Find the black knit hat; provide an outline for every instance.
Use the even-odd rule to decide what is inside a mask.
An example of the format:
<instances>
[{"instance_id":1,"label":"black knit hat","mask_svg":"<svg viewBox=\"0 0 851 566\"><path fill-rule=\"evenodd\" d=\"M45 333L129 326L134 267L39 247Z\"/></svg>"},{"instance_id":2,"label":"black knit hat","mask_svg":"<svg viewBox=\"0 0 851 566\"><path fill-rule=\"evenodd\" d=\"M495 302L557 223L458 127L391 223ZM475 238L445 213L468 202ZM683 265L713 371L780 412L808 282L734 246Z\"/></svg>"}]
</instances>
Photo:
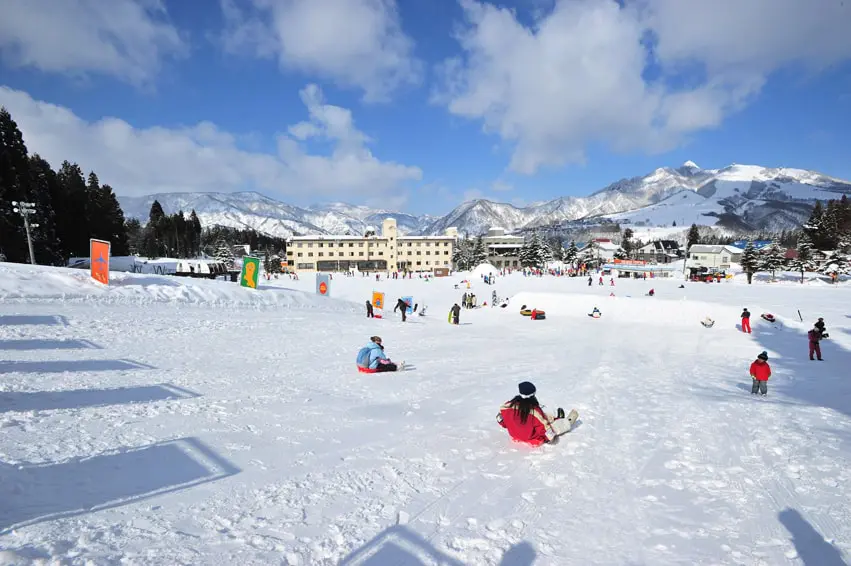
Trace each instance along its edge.
<instances>
[{"instance_id":1,"label":"black knit hat","mask_svg":"<svg viewBox=\"0 0 851 566\"><path fill-rule=\"evenodd\" d=\"M757 357L757 358L767 362L768 359L768 355L766 351L762 351Z\"/></svg>"},{"instance_id":2,"label":"black knit hat","mask_svg":"<svg viewBox=\"0 0 851 566\"><path fill-rule=\"evenodd\" d=\"M526 398L534 396L536 392L535 386L530 382L526 381L519 384L518 388L520 396Z\"/></svg>"}]
</instances>

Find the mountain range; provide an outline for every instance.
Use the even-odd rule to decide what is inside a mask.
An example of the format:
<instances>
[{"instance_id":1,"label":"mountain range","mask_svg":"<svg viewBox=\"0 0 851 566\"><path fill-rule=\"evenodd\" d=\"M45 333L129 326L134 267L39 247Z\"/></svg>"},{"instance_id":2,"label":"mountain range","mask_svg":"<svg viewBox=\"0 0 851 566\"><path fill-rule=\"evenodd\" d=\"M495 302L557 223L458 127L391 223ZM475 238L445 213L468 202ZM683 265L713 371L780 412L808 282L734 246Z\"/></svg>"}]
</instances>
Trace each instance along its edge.
<instances>
[{"instance_id":1,"label":"mountain range","mask_svg":"<svg viewBox=\"0 0 851 566\"><path fill-rule=\"evenodd\" d=\"M824 201L851 194L851 183L812 171L736 164L720 169L704 170L689 160L679 168L662 167L647 175L618 181L586 197L564 197L523 207L481 199L466 201L443 217L421 216L340 203L312 206L304 208L293 206L253 192L231 193L167 193L138 197L118 197L126 217L147 220L152 202L158 200L167 214L195 209L203 226L218 225L247 229L281 237L303 234L362 234L369 226L378 226L389 216L396 217L400 234L437 235L454 226L463 234L477 235L495 226L510 231L523 231L543 227L559 227L568 229L572 226L611 221L634 226L688 226L692 224L716 226L735 232L763 230L777 231L799 227L808 217L816 200Z\"/></svg>"}]
</instances>

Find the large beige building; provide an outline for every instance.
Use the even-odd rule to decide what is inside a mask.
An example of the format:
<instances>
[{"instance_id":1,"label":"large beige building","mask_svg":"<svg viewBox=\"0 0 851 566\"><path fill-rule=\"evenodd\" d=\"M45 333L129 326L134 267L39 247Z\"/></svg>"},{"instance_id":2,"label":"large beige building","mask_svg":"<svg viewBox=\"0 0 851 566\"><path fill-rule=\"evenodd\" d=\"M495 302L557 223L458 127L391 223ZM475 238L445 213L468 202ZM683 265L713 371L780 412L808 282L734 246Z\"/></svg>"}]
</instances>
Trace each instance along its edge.
<instances>
[{"instance_id":1,"label":"large beige building","mask_svg":"<svg viewBox=\"0 0 851 566\"><path fill-rule=\"evenodd\" d=\"M444 236L398 236L396 220L389 217L383 221L381 235L369 230L364 236L334 235L320 235L294 236L287 241L287 266L290 271L319 271L323 272L340 271L397 271L430 272L437 268L452 269L452 260L458 229L449 228Z\"/></svg>"},{"instance_id":2,"label":"large beige building","mask_svg":"<svg viewBox=\"0 0 851 566\"><path fill-rule=\"evenodd\" d=\"M524 244L525 237L506 234L504 229L500 228L491 228L483 238L483 241L487 249L487 261L496 268L520 268L519 254Z\"/></svg>"}]
</instances>

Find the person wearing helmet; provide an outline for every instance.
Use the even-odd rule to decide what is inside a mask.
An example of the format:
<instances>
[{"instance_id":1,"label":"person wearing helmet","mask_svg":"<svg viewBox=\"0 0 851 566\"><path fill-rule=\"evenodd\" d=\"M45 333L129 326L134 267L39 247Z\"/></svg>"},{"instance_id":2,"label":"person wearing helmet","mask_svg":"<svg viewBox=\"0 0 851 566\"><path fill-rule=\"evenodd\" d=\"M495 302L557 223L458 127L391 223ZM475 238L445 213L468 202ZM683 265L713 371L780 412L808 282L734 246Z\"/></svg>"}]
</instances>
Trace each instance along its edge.
<instances>
[{"instance_id":1,"label":"person wearing helmet","mask_svg":"<svg viewBox=\"0 0 851 566\"><path fill-rule=\"evenodd\" d=\"M768 358L767 352L763 351L758 355L756 360L750 365L750 374L753 381L751 394L755 394L759 393L763 396L767 395L767 382L771 374L771 368L767 362Z\"/></svg>"},{"instance_id":2,"label":"person wearing helmet","mask_svg":"<svg viewBox=\"0 0 851 566\"><path fill-rule=\"evenodd\" d=\"M508 431L513 440L527 443L533 446L539 446L543 444L553 442L557 437L570 431L578 416L577 410L573 409L566 417L563 408L558 408L556 416L549 415L545 412L537 399L535 386L530 382L523 382L518 385L518 394L513 398L501 406L500 411L496 418L499 424Z\"/></svg>"},{"instance_id":3,"label":"person wearing helmet","mask_svg":"<svg viewBox=\"0 0 851 566\"><path fill-rule=\"evenodd\" d=\"M360 350L357 357L357 365L360 371L365 373L390 372L400 370L404 368L404 362L398 366L394 363L385 355L381 337L377 336L371 336L369 344Z\"/></svg>"}]
</instances>

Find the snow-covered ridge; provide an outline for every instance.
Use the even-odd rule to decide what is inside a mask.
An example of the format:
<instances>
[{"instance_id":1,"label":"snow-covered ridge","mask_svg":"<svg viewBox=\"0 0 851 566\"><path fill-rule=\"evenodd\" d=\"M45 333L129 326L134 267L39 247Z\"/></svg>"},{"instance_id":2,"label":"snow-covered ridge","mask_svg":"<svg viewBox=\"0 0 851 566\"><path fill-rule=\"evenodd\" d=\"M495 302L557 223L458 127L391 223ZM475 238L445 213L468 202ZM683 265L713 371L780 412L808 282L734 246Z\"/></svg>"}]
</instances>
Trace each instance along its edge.
<instances>
[{"instance_id":1,"label":"snow-covered ridge","mask_svg":"<svg viewBox=\"0 0 851 566\"><path fill-rule=\"evenodd\" d=\"M444 216L437 218L340 203L299 207L287 204L253 192L233 193L169 193L138 197L119 197L126 216L146 221L153 201L158 200L167 213L195 210L204 226L220 225L253 230L281 237L302 234L363 234L367 226L380 224L387 217L396 218L400 234L417 235L438 235L455 226L461 234L479 235L495 225L511 231L561 224L567 222L605 218L641 226L669 226L676 224L723 225L737 229L778 229L798 227L808 216L814 202L851 194L851 183L812 171L792 168L767 168L759 166L734 164L720 169L701 169L694 161L687 161L679 168L661 167L644 176L620 180L586 197L563 197L522 207L481 199L464 202Z\"/></svg>"}]
</instances>

